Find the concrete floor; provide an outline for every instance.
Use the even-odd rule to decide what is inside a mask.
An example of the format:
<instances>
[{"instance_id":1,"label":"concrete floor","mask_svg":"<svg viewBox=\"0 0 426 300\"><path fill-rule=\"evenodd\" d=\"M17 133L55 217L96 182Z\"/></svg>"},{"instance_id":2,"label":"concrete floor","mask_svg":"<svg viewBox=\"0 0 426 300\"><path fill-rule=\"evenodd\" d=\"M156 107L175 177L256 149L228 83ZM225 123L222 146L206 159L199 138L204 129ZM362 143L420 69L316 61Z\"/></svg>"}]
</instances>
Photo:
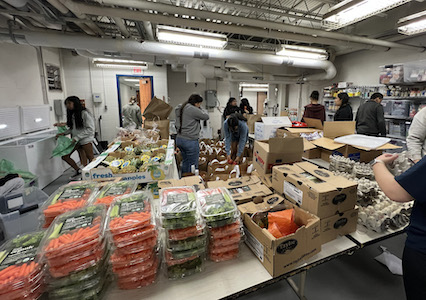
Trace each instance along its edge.
<instances>
[{"instance_id":1,"label":"concrete floor","mask_svg":"<svg viewBox=\"0 0 426 300\"><path fill-rule=\"evenodd\" d=\"M374 260L374 257L380 254L379 246L386 246L390 252L401 258L406 237L404 234L392 238L366 247L357 251L351 256L346 255L323 264L308 271L307 275L305 296L311 300L356 300L360 299L367 300L390 300L404 300L405 296L402 276L393 275L386 267ZM285 280L244 296L239 299L248 300L253 300L257 299L268 300L282 299L289 300L295 300L299 299ZM62 176L43 189L49 195L53 193L57 188L69 182L69 177L73 174L73 170L69 169ZM298 274L293 279L298 282Z\"/></svg>"}]
</instances>

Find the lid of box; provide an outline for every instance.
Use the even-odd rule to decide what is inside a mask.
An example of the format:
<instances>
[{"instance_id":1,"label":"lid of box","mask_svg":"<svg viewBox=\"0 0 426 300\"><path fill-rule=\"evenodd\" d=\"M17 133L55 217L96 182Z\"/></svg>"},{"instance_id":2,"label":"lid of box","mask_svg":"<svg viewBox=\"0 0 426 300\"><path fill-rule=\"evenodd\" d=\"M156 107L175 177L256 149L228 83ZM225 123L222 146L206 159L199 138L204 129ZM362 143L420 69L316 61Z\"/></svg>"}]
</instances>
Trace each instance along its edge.
<instances>
[{"instance_id":1,"label":"lid of box","mask_svg":"<svg viewBox=\"0 0 426 300\"><path fill-rule=\"evenodd\" d=\"M238 206L238 208L242 214L247 213L251 214L262 211L267 211L281 203L284 199L283 197L277 194L274 194L269 196L263 197L258 197L247 203L242 204Z\"/></svg>"},{"instance_id":2,"label":"lid of box","mask_svg":"<svg viewBox=\"0 0 426 300\"><path fill-rule=\"evenodd\" d=\"M354 147L361 147L361 149L375 150L389 143L391 140L390 138L378 137L369 136L360 134L351 134L334 139L335 142L350 145Z\"/></svg>"},{"instance_id":3,"label":"lid of box","mask_svg":"<svg viewBox=\"0 0 426 300\"><path fill-rule=\"evenodd\" d=\"M299 128L295 127L297 128L286 128L287 131L293 134L309 133L313 133L322 131L322 130L314 128Z\"/></svg>"},{"instance_id":4,"label":"lid of box","mask_svg":"<svg viewBox=\"0 0 426 300\"><path fill-rule=\"evenodd\" d=\"M342 136L354 134L356 126L356 122L352 121L338 121L336 122L324 122L324 137L332 139Z\"/></svg>"},{"instance_id":5,"label":"lid of box","mask_svg":"<svg viewBox=\"0 0 426 300\"><path fill-rule=\"evenodd\" d=\"M304 121L308 126L309 127L322 130L324 128L323 123L322 121L318 119L308 118L303 118Z\"/></svg>"},{"instance_id":6,"label":"lid of box","mask_svg":"<svg viewBox=\"0 0 426 300\"><path fill-rule=\"evenodd\" d=\"M234 188L243 186L256 184L260 182L261 182L260 178L256 176L244 176L240 178L233 178L226 181L222 180L216 181L211 181L207 182L207 187L209 188L224 187Z\"/></svg>"},{"instance_id":7,"label":"lid of box","mask_svg":"<svg viewBox=\"0 0 426 300\"><path fill-rule=\"evenodd\" d=\"M303 138L304 151L307 151L317 148L314 144L307 140L308 139Z\"/></svg>"},{"instance_id":8,"label":"lid of box","mask_svg":"<svg viewBox=\"0 0 426 300\"><path fill-rule=\"evenodd\" d=\"M304 143L303 139L299 137L288 136L284 138L270 138L268 142L269 146L269 152L274 153L281 153L285 154L301 152L299 153L303 153Z\"/></svg>"},{"instance_id":9,"label":"lid of box","mask_svg":"<svg viewBox=\"0 0 426 300\"><path fill-rule=\"evenodd\" d=\"M320 138L313 141L311 143L317 146L331 151L336 150L346 145L338 143L337 143L332 139L324 137L322 138Z\"/></svg>"},{"instance_id":10,"label":"lid of box","mask_svg":"<svg viewBox=\"0 0 426 300\"><path fill-rule=\"evenodd\" d=\"M283 116L285 117L262 117L262 122L266 125L277 125L286 127L290 127L292 126L292 122L290 121L289 117Z\"/></svg>"}]
</instances>

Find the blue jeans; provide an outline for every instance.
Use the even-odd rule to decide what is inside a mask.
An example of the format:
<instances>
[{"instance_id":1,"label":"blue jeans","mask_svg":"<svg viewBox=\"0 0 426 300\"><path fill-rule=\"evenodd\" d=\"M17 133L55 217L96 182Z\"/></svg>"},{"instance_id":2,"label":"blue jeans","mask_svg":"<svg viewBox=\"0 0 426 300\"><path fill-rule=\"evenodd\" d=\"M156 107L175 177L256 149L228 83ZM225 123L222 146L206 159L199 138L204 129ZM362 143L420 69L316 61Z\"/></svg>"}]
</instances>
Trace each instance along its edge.
<instances>
[{"instance_id":1,"label":"blue jeans","mask_svg":"<svg viewBox=\"0 0 426 300\"><path fill-rule=\"evenodd\" d=\"M199 157L199 152L200 152L198 140L188 140L183 138L177 137L176 140L176 144L177 146L180 150L182 154L183 161L182 162L182 174L191 172L191 166L194 165L196 169L198 169Z\"/></svg>"}]
</instances>

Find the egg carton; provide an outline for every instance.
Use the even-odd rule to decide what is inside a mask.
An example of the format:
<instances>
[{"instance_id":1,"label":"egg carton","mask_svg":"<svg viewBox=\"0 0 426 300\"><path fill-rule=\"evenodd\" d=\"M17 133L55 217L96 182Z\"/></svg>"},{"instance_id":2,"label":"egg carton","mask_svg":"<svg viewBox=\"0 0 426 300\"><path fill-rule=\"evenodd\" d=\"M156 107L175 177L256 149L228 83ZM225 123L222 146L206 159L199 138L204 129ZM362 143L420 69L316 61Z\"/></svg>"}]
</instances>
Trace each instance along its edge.
<instances>
[{"instance_id":1,"label":"egg carton","mask_svg":"<svg viewBox=\"0 0 426 300\"><path fill-rule=\"evenodd\" d=\"M393 162L392 166L388 167L389 171L395 176L396 176L400 175L406 171L414 165L414 163L409 157L408 151L404 151L398 154L398 158Z\"/></svg>"},{"instance_id":2,"label":"egg carton","mask_svg":"<svg viewBox=\"0 0 426 300\"><path fill-rule=\"evenodd\" d=\"M372 180L374 179L374 173L372 167L368 164L362 163L358 163L358 162L354 164L353 169L353 175L357 178L364 178Z\"/></svg>"},{"instance_id":3,"label":"egg carton","mask_svg":"<svg viewBox=\"0 0 426 300\"><path fill-rule=\"evenodd\" d=\"M346 178L346 179L354 181L356 178L352 175L354 174L342 172L337 171L333 171L333 174L336 176L340 176Z\"/></svg>"},{"instance_id":4,"label":"egg carton","mask_svg":"<svg viewBox=\"0 0 426 300\"><path fill-rule=\"evenodd\" d=\"M329 170L331 171L335 171L348 173L352 173L352 170L355 163L355 161L351 160L351 159L336 155L331 155L330 158L330 165Z\"/></svg>"}]
</instances>

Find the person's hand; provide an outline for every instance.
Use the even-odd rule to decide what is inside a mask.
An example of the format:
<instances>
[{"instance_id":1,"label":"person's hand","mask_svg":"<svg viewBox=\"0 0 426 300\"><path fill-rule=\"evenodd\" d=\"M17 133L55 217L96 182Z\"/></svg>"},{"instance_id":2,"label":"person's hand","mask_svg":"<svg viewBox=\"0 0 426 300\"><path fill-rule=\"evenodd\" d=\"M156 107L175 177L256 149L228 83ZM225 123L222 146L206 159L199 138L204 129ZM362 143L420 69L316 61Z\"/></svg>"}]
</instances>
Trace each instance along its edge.
<instances>
[{"instance_id":1,"label":"person's hand","mask_svg":"<svg viewBox=\"0 0 426 300\"><path fill-rule=\"evenodd\" d=\"M231 163L232 165L233 161L230 155L227 155L227 161L230 165Z\"/></svg>"},{"instance_id":2,"label":"person's hand","mask_svg":"<svg viewBox=\"0 0 426 300\"><path fill-rule=\"evenodd\" d=\"M237 156L234 162L237 164L239 164L241 161L241 157L239 156Z\"/></svg>"},{"instance_id":3,"label":"person's hand","mask_svg":"<svg viewBox=\"0 0 426 300\"><path fill-rule=\"evenodd\" d=\"M65 133L60 133L56 135L55 138L56 139L58 139L59 136L63 136L64 134Z\"/></svg>"},{"instance_id":4,"label":"person's hand","mask_svg":"<svg viewBox=\"0 0 426 300\"><path fill-rule=\"evenodd\" d=\"M390 154L386 153L385 153L375 159L381 161L386 165L390 165L400 156L397 154Z\"/></svg>"},{"instance_id":5,"label":"person's hand","mask_svg":"<svg viewBox=\"0 0 426 300\"><path fill-rule=\"evenodd\" d=\"M55 127L59 126L59 123L54 123L53 126Z\"/></svg>"},{"instance_id":6,"label":"person's hand","mask_svg":"<svg viewBox=\"0 0 426 300\"><path fill-rule=\"evenodd\" d=\"M419 158L418 160L417 160L412 161L416 164L421 160Z\"/></svg>"},{"instance_id":7,"label":"person's hand","mask_svg":"<svg viewBox=\"0 0 426 300\"><path fill-rule=\"evenodd\" d=\"M74 144L78 142L77 141L74 137L72 140L73 145Z\"/></svg>"}]
</instances>

